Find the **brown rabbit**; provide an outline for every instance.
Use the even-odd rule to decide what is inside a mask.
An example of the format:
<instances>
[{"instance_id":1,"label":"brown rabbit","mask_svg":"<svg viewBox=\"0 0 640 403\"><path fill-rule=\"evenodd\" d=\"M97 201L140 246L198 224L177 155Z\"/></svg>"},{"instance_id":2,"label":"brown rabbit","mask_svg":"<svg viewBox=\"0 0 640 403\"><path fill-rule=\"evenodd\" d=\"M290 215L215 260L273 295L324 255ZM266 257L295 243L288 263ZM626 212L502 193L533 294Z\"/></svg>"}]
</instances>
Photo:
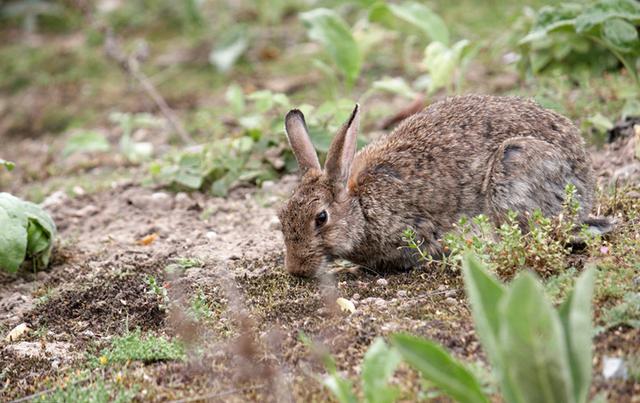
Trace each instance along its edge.
<instances>
[{"instance_id":1,"label":"brown rabbit","mask_svg":"<svg viewBox=\"0 0 640 403\"><path fill-rule=\"evenodd\" d=\"M556 215L561 211L566 185L572 183L577 188L577 198L581 205L580 220L585 221L592 205L594 189L594 177L580 132L568 119L533 102L514 97L470 95L448 98L405 120L392 132L370 144L356 154L356 140L359 123L360 107L356 106L348 121L339 130L329 149L323 171L308 135L303 114L298 110L289 111L285 119L286 132L301 172L301 182L279 213L286 248L285 265L288 272L299 275L312 275L332 258L343 258L373 270L410 267L416 263L412 254L403 247L402 233L409 227L413 228L430 254L440 253L440 239L463 216L486 214L497 224L509 209L519 213L525 223L524 214L538 208L547 216Z\"/></svg>"}]
</instances>

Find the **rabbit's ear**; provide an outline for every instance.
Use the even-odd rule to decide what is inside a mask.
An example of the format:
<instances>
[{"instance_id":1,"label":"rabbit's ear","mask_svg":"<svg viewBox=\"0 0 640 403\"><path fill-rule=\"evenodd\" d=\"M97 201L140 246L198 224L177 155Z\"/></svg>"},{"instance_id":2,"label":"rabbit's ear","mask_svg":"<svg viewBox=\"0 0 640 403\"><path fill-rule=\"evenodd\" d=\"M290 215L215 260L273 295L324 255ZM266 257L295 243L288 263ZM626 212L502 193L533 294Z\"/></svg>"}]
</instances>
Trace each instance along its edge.
<instances>
[{"instance_id":1,"label":"rabbit's ear","mask_svg":"<svg viewBox=\"0 0 640 403\"><path fill-rule=\"evenodd\" d=\"M328 177L332 179L335 183L342 183L346 182L350 174L352 164L356 150L357 136L359 128L359 119L360 109L357 103L349 119L340 129L331 144L326 158L325 167Z\"/></svg>"},{"instance_id":2,"label":"rabbit's ear","mask_svg":"<svg viewBox=\"0 0 640 403\"><path fill-rule=\"evenodd\" d=\"M297 109L293 109L286 114L285 121L285 127L289 143L297 160L302 175L310 169L314 169L321 170L320 164L314 147L309 137L303 113Z\"/></svg>"}]
</instances>

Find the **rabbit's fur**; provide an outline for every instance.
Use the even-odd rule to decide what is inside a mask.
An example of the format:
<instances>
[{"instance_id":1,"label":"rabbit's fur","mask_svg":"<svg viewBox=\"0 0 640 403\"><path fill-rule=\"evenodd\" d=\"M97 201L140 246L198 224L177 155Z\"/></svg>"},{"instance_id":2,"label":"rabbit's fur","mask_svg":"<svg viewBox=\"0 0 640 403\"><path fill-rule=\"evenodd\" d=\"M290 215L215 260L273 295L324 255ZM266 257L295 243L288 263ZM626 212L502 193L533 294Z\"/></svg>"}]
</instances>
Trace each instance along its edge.
<instances>
[{"instance_id":1,"label":"rabbit's fur","mask_svg":"<svg viewBox=\"0 0 640 403\"><path fill-rule=\"evenodd\" d=\"M567 183L575 185L581 207L580 220L586 219L593 203L594 177L581 135L570 120L531 101L513 97L470 95L448 98L403 121L393 132L378 139L355 154L360 109L357 105L348 121L338 132L328 152L324 170L320 166L301 112L293 109L286 117L286 131L301 172L301 182L279 213L286 249L285 266L290 273L310 276L332 258L343 258L373 270L410 267L416 263L402 240L402 232L411 226L428 252L437 255L440 251L440 239L463 216L487 215L498 224L509 209L519 212L525 225L524 213L540 208L545 215L556 215L561 211ZM319 213L326 211L326 222Z\"/></svg>"}]
</instances>

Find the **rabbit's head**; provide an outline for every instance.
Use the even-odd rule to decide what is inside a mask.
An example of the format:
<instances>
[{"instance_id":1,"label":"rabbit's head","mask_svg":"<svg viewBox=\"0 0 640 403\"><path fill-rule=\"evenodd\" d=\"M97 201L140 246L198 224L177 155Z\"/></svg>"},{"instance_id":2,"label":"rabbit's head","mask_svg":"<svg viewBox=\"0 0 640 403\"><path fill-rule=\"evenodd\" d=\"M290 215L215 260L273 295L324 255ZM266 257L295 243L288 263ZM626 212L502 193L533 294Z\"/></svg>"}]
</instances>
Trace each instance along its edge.
<instances>
[{"instance_id":1,"label":"rabbit's head","mask_svg":"<svg viewBox=\"0 0 640 403\"><path fill-rule=\"evenodd\" d=\"M357 104L348 121L340 128L333 141L328 152L324 169L321 168L316 152L309 137L303 114L298 110L292 110L285 117L285 127L289 142L298 163L301 179L299 184L289 199L280 210L279 215L286 249L285 260L286 271L296 275L309 276L314 274L327 262L334 257L346 255L352 248L355 240L359 238L363 230L362 215L357 201L348 196L346 185L356 150L356 141L359 122L359 108Z\"/></svg>"}]
</instances>

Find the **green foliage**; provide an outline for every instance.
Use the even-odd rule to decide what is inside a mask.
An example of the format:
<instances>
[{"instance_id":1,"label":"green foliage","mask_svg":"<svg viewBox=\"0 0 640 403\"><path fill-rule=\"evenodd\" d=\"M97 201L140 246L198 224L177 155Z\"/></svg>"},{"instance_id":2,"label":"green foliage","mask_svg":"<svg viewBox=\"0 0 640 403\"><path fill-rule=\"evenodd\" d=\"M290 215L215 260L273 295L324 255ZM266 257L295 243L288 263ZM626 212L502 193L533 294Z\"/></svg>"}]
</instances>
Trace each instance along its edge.
<instances>
[{"instance_id":1,"label":"green foliage","mask_svg":"<svg viewBox=\"0 0 640 403\"><path fill-rule=\"evenodd\" d=\"M363 359L362 366L362 389L365 397L364 402L371 403L387 403L394 402L398 395L398 390L388 384L388 381L394 373L397 366L400 362L400 354L394 349L389 347L382 338L376 338L369 348ZM350 380L342 376L338 373L333 359L327 353L325 356L325 366L329 374L323 379L323 383L334 395L339 402L344 403L354 403L358 401Z\"/></svg>"},{"instance_id":2,"label":"green foliage","mask_svg":"<svg viewBox=\"0 0 640 403\"><path fill-rule=\"evenodd\" d=\"M623 301L619 304L611 308L605 309L602 314L601 319L605 327L609 328L621 325L626 325L635 328L640 328L640 292L629 292L624 295ZM604 327L600 329L604 331Z\"/></svg>"},{"instance_id":3,"label":"green foliage","mask_svg":"<svg viewBox=\"0 0 640 403\"><path fill-rule=\"evenodd\" d=\"M508 278L524 268L531 268L540 274L547 275L560 272L566 268L566 259L571 251L570 243L575 238L576 221L580 207L576 197L576 187L570 184L565 190L565 200L562 213L554 218L546 218L538 209L526 218L529 232L523 233L518 214L511 211L507 213L501 226L494 226L486 216L480 215L470 220L465 217L460 219L455 230L445 235L443 241L443 248L446 254L443 258L435 259L422 251L422 240L416 239L416 233L410 228L405 231L403 238L409 249L416 253L419 259L428 263L458 269L465 252L471 250L501 276ZM589 243L593 237L586 231L582 231L581 236Z\"/></svg>"},{"instance_id":4,"label":"green foliage","mask_svg":"<svg viewBox=\"0 0 640 403\"><path fill-rule=\"evenodd\" d=\"M7 171L12 171L15 167L15 163L0 158L0 166L4 167Z\"/></svg>"},{"instance_id":5,"label":"green foliage","mask_svg":"<svg viewBox=\"0 0 640 403\"><path fill-rule=\"evenodd\" d=\"M66 156L74 153L81 152L89 153L94 152L105 152L110 150L110 145L103 135L95 131L83 131L74 135L68 139L62 154Z\"/></svg>"},{"instance_id":6,"label":"green foliage","mask_svg":"<svg viewBox=\"0 0 640 403\"><path fill-rule=\"evenodd\" d=\"M118 125L122 133L119 144L120 151L127 159L130 163L139 163L149 158L153 152L153 144L146 142L137 142L132 139L133 131L140 128L154 128L160 125L158 118L150 114L142 113L137 114L121 113L116 112L109 116L110 121Z\"/></svg>"},{"instance_id":7,"label":"green foliage","mask_svg":"<svg viewBox=\"0 0 640 403\"><path fill-rule=\"evenodd\" d=\"M64 385L56 388L50 393L37 397L32 401L47 403L63 403L67 402L88 403L124 403L133 401L139 388L125 389L120 383L109 383L99 377L87 383L82 379L72 379Z\"/></svg>"},{"instance_id":8,"label":"green foliage","mask_svg":"<svg viewBox=\"0 0 640 403\"><path fill-rule=\"evenodd\" d=\"M405 361L415 368L427 379L458 402L489 402L488 398L483 394L480 384L470 371L454 359L440 346L430 341L417 337L405 334L398 334L393 337L393 344L398 350Z\"/></svg>"},{"instance_id":9,"label":"green foliage","mask_svg":"<svg viewBox=\"0 0 640 403\"><path fill-rule=\"evenodd\" d=\"M460 40L450 47L441 42L436 41L429 44L426 48L423 63L425 70L429 73L428 80L428 92L431 94L442 88L450 89L454 81L456 70L468 61L470 54L470 46L468 40Z\"/></svg>"},{"instance_id":10,"label":"green foliage","mask_svg":"<svg viewBox=\"0 0 640 403\"><path fill-rule=\"evenodd\" d=\"M339 15L330 9L319 8L301 14L300 16L306 27L310 38L322 44L340 72L344 75L348 84L353 84L359 75L362 63L361 53L358 45L352 35L349 27Z\"/></svg>"},{"instance_id":11,"label":"green foliage","mask_svg":"<svg viewBox=\"0 0 640 403\"><path fill-rule=\"evenodd\" d=\"M166 287L158 282L155 276L148 275L146 279L146 283L148 288L146 293L156 296L159 302L159 306L162 310L166 307L169 301L168 291Z\"/></svg>"},{"instance_id":12,"label":"green foliage","mask_svg":"<svg viewBox=\"0 0 640 403\"><path fill-rule=\"evenodd\" d=\"M249 42L249 37L247 31L244 29L235 29L226 34L221 41L211 52L209 56L209 62L213 65L220 71L224 73L230 71L237 61L245 52L248 48Z\"/></svg>"},{"instance_id":13,"label":"green foliage","mask_svg":"<svg viewBox=\"0 0 640 403\"><path fill-rule=\"evenodd\" d=\"M142 335L140 329L135 330L112 340L110 348L102 351L98 360L102 363L116 363L120 364L132 361L140 361L146 364L163 361L174 361L183 360L185 356L184 348L182 344L176 341L172 341L162 337L149 334L145 336Z\"/></svg>"},{"instance_id":14,"label":"green foliage","mask_svg":"<svg viewBox=\"0 0 640 403\"><path fill-rule=\"evenodd\" d=\"M417 2L409 1L398 4L392 4L385 2L377 2L372 5L369 11L369 19L370 21L379 23L391 29L398 31L405 30L407 26L416 28L431 41L439 42L446 47L449 43L449 31L443 19L423 4Z\"/></svg>"},{"instance_id":15,"label":"green foliage","mask_svg":"<svg viewBox=\"0 0 640 403\"><path fill-rule=\"evenodd\" d=\"M34 204L20 199L7 193L0 193L0 235L0 269L13 273L17 271L25 259L30 259L34 270L45 268L48 264L56 233L56 226L50 216L40 207Z\"/></svg>"},{"instance_id":16,"label":"green foliage","mask_svg":"<svg viewBox=\"0 0 640 403\"><path fill-rule=\"evenodd\" d=\"M640 55L640 42L636 26L640 23L640 3L634 0L598 0L598 1L579 3L563 3L557 6L545 6L537 12L534 23L529 32L519 43L524 62L523 66L537 73L550 68L566 68L569 72L578 65L586 65L588 69L596 68L601 70L612 66L607 61L607 55L612 55L622 63L640 88L640 80L637 69L637 62Z\"/></svg>"},{"instance_id":17,"label":"green foliage","mask_svg":"<svg viewBox=\"0 0 640 403\"><path fill-rule=\"evenodd\" d=\"M465 287L470 300L477 332L499 380L502 392L506 401L552 401L585 402L591 378L591 340L593 333L591 322L591 302L593 290L594 268L588 269L577 280L573 291L557 311L545 297L541 286L530 273L521 273L509 288L505 288L487 273L478 260L467 254L463 266ZM538 374L531 378L532 373Z\"/></svg>"}]
</instances>

